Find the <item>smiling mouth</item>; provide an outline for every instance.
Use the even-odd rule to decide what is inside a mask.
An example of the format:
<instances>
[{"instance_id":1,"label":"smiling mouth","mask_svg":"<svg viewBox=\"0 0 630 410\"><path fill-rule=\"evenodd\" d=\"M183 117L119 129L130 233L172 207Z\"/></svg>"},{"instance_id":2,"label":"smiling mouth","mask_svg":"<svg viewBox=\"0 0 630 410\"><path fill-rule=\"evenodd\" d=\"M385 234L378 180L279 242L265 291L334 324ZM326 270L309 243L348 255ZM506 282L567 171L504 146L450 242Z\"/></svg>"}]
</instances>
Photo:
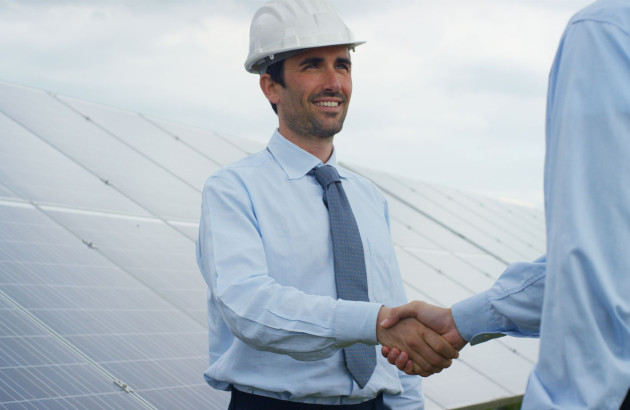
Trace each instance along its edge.
<instances>
[{"instance_id":1,"label":"smiling mouth","mask_svg":"<svg viewBox=\"0 0 630 410\"><path fill-rule=\"evenodd\" d=\"M339 106L339 102L330 101L326 101L324 102L316 102L315 104L316 106L327 107L337 107Z\"/></svg>"}]
</instances>

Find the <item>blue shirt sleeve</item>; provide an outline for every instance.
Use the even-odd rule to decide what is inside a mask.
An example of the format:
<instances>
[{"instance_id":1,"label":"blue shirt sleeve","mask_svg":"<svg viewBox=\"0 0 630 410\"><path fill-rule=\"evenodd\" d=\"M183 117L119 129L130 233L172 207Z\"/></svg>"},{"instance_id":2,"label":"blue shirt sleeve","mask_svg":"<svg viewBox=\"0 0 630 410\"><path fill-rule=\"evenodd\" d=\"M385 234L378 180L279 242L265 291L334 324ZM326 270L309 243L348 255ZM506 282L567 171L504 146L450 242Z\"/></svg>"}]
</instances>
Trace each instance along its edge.
<instances>
[{"instance_id":1,"label":"blue shirt sleeve","mask_svg":"<svg viewBox=\"0 0 630 410\"><path fill-rule=\"evenodd\" d=\"M546 274L546 261L544 256L531 263L522 262L511 264L490 289L457 303L452 306L452 313L457 327L462 337L473 345L505 335L524 337L537 337L539 333Z\"/></svg>"}]
</instances>

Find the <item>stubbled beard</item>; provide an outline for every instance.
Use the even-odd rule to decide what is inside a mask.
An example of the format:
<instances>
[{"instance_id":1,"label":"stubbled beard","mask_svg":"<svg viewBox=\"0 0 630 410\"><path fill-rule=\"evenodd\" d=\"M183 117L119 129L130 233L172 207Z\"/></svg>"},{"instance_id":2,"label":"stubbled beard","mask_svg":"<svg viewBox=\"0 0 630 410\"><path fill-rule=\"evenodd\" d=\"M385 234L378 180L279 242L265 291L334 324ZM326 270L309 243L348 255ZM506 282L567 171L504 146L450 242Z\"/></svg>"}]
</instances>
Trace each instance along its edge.
<instances>
[{"instance_id":1,"label":"stubbled beard","mask_svg":"<svg viewBox=\"0 0 630 410\"><path fill-rule=\"evenodd\" d=\"M338 120L331 124L324 123L316 118L304 118L306 115L293 116L289 115L286 119L286 123L287 127L297 134L304 136L313 136L322 139L329 139L341 131L345 117L345 115Z\"/></svg>"},{"instance_id":2,"label":"stubbled beard","mask_svg":"<svg viewBox=\"0 0 630 410\"><path fill-rule=\"evenodd\" d=\"M345 112L335 123L329 124L325 124L318 120L314 118L311 119L310 124L310 134L319 138L324 139L328 139L333 137L341 131L343 126L343 123L345 119Z\"/></svg>"},{"instance_id":3,"label":"stubbled beard","mask_svg":"<svg viewBox=\"0 0 630 410\"><path fill-rule=\"evenodd\" d=\"M341 131L346 117L347 111L344 110L337 118L337 114L330 115L336 117L335 121L331 123L321 121L314 113L310 116L308 111L290 111L285 114L285 120L286 126L296 134L304 136L313 136L322 139L329 139ZM325 96L341 96L343 99L343 103L347 105L347 99L338 94L331 95L327 93ZM295 105L299 105L300 101L295 101ZM318 95L312 99L323 97Z\"/></svg>"}]
</instances>

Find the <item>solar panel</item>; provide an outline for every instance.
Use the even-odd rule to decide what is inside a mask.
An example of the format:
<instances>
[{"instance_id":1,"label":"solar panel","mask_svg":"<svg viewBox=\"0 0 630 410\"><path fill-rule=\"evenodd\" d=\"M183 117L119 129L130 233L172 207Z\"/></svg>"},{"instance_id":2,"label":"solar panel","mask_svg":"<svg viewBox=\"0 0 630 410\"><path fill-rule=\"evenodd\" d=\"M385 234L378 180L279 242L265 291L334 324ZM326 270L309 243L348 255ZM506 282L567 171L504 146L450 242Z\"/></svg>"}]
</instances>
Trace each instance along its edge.
<instances>
[{"instance_id":1,"label":"solar panel","mask_svg":"<svg viewBox=\"0 0 630 410\"><path fill-rule=\"evenodd\" d=\"M484 375L472 368L463 361L455 361L451 368L423 380L423 388L426 396L436 403L438 409L463 407L475 403L481 403L505 397L513 396L515 392L508 390L496 382L492 375ZM428 409L432 408L427 406Z\"/></svg>"},{"instance_id":2,"label":"solar panel","mask_svg":"<svg viewBox=\"0 0 630 410\"><path fill-rule=\"evenodd\" d=\"M94 408L147 408L146 403L120 389L107 375L102 373L90 363L85 361L57 337L44 327L40 327L37 320L21 307L13 302L2 292L0 296L0 314L3 320L0 330L0 401L5 408L72 408L75 404Z\"/></svg>"},{"instance_id":3,"label":"solar panel","mask_svg":"<svg viewBox=\"0 0 630 410\"><path fill-rule=\"evenodd\" d=\"M442 306L449 306L453 303L472 295L471 290L464 284L456 282L450 277L438 271L433 267L412 253L397 249L397 255L402 277L407 289L407 295L409 299L430 300ZM411 290L417 291L412 294Z\"/></svg>"},{"instance_id":4,"label":"solar panel","mask_svg":"<svg viewBox=\"0 0 630 410\"><path fill-rule=\"evenodd\" d=\"M182 401L180 394L196 392L190 403L213 402L225 404L224 395L207 387L201 376L207 362L207 333L205 326L154 288L135 278L120 262L81 237L86 231L72 231L86 218L95 217L67 209L63 211L37 208L27 204L0 202L0 284L3 295L26 314L44 324L65 345L89 359L88 365L72 362L52 348L50 360L64 365L70 363L71 369L49 366L43 371L46 378L43 383L51 391L49 396L29 396L27 400L51 399L59 395L72 397L100 392L90 383L81 392L48 381L50 374L80 373L94 366L130 388L144 401L150 402L149 395L161 399L153 405L164 408L177 408ZM18 356L30 357L38 351L34 346L15 338L3 340L2 348L18 350ZM15 325L15 310L1 309L2 323L22 331L22 335L41 335L33 331L33 325L25 326ZM162 221L133 220L125 215L124 221L158 226ZM120 392L121 388L105 381L109 392ZM13 365L7 370L14 378L22 374ZM116 232L118 227L110 219L107 233ZM95 379L84 376L85 381ZM17 396L7 398L13 401Z\"/></svg>"},{"instance_id":5,"label":"solar panel","mask_svg":"<svg viewBox=\"0 0 630 410\"><path fill-rule=\"evenodd\" d=\"M518 241L518 247L532 247L538 252L544 252L545 237L544 232L544 220L540 212L532 212L526 208L515 206L497 201L488 200L487 198L435 185L431 185L424 182L402 177L395 177L404 185L417 192L423 192L423 196L430 196L435 201L451 208L457 212L464 212L467 218L471 217L483 224L492 226L495 230L495 235L506 235Z\"/></svg>"},{"instance_id":6,"label":"solar panel","mask_svg":"<svg viewBox=\"0 0 630 410\"><path fill-rule=\"evenodd\" d=\"M494 200L477 195L434 186L435 190L445 191L447 195L461 198L469 201L469 203L488 215L487 217L492 218L497 221L502 221L505 229L517 230L525 238L530 238L533 247L544 250L546 241L544 213L538 210L528 208Z\"/></svg>"},{"instance_id":7,"label":"solar panel","mask_svg":"<svg viewBox=\"0 0 630 410\"><path fill-rule=\"evenodd\" d=\"M84 169L103 181L150 213L165 219L192 220L196 222L199 218L199 192L189 186L167 169L113 136L95 123L72 110L55 98L43 92L17 87L11 87L0 83L0 111ZM38 113L36 120L32 117L34 112Z\"/></svg>"},{"instance_id":8,"label":"solar panel","mask_svg":"<svg viewBox=\"0 0 630 410\"><path fill-rule=\"evenodd\" d=\"M20 199L20 197L14 192L8 188L5 184L0 181L0 198L15 199Z\"/></svg>"},{"instance_id":9,"label":"solar panel","mask_svg":"<svg viewBox=\"0 0 630 410\"><path fill-rule=\"evenodd\" d=\"M385 193L385 197L388 201L391 219L396 220L410 227L414 232L432 242L442 249L457 253L481 253L480 249L461 236L456 231L449 229L445 229L441 223L430 216L418 212L393 196Z\"/></svg>"},{"instance_id":10,"label":"solar panel","mask_svg":"<svg viewBox=\"0 0 630 410\"><path fill-rule=\"evenodd\" d=\"M519 260L527 257L521 248L514 246L504 239L508 234L504 232L499 236L489 223L484 224L472 218L470 212L453 211L452 206L447 206L434 200L433 196L422 195L420 191L407 186L386 174L362 169L361 172L369 177L383 190L408 206L416 211L420 211L431 216L431 218L450 228L473 244L481 250L498 256L505 260Z\"/></svg>"},{"instance_id":11,"label":"solar panel","mask_svg":"<svg viewBox=\"0 0 630 410\"><path fill-rule=\"evenodd\" d=\"M215 162L223 166L233 162L243 157L244 155L256 152L265 147L262 145L249 140L232 136L223 136L214 132L198 129L181 124L174 123L163 120L144 116L144 118L168 133Z\"/></svg>"},{"instance_id":12,"label":"solar panel","mask_svg":"<svg viewBox=\"0 0 630 410\"><path fill-rule=\"evenodd\" d=\"M442 251L428 251L417 249L410 249L409 252L420 260L427 264L440 273L446 275L456 283L463 284L472 294L480 292L489 288L494 282L494 278L487 274L478 265L479 259L487 258L491 260L491 257L483 255L471 255L467 258L462 255L455 254Z\"/></svg>"},{"instance_id":13,"label":"solar panel","mask_svg":"<svg viewBox=\"0 0 630 410\"><path fill-rule=\"evenodd\" d=\"M221 164L209 157L204 155L160 128L136 114L64 97L58 96L59 100L73 108L84 117L88 117L92 123L110 133L113 138L117 139L130 146L143 156L169 171L199 193L202 189L206 178L220 168Z\"/></svg>"},{"instance_id":14,"label":"solar panel","mask_svg":"<svg viewBox=\"0 0 630 410\"><path fill-rule=\"evenodd\" d=\"M114 263L171 303L194 316L200 324L205 324L205 283L197 270L194 244L192 240L160 220L147 218L137 219L126 217L122 218L115 215L80 214L50 209L46 210L57 221L87 242Z\"/></svg>"},{"instance_id":15,"label":"solar panel","mask_svg":"<svg viewBox=\"0 0 630 410\"><path fill-rule=\"evenodd\" d=\"M504 244L507 248L517 251L522 258L536 257L543 253L544 249L536 249L539 243L532 239L527 237L527 233L518 229L509 229L509 225L492 213L484 212L484 208L477 208L473 202L463 197L458 198L453 195L445 196L440 191L430 188L425 184L408 182L403 184L417 195L419 200L415 200L414 203L425 204L429 203L435 207L432 211L425 209L438 219L442 209L444 216L444 220L452 221L457 218L476 230L483 231L490 240L487 242L495 242ZM530 247L534 253L526 252ZM462 225L462 233L466 233ZM476 237L471 234L471 240Z\"/></svg>"},{"instance_id":16,"label":"solar panel","mask_svg":"<svg viewBox=\"0 0 630 410\"><path fill-rule=\"evenodd\" d=\"M226 408L230 395L208 387L202 376L207 363L206 288L195 264L194 251L203 182L215 169L262 148L259 143L23 87L0 83L0 408ZM511 261L533 259L544 252L544 215L536 211L407 178L398 177L352 165L341 164L373 180L383 190L389 203L392 235L408 297L447 306L490 286ZM522 394L539 347L536 340L501 338L480 346L467 347L452 368L423 381L427 409L454 408Z\"/></svg>"},{"instance_id":17,"label":"solar panel","mask_svg":"<svg viewBox=\"0 0 630 410\"><path fill-rule=\"evenodd\" d=\"M62 154L6 116L0 113L0 146L0 179L23 197L36 202L61 204L85 209L106 210L139 215L149 215L146 211L92 174L74 162L69 160ZM8 194L2 195L0 190L0 196L12 197Z\"/></svg>"},{"instance_id":18,"label":"solar panel","mask_svg":"<svg viewBox=\"0 0 630 410\"><path fill-rule=\"evenodd\" d=\"M0 296L0 402L5 407L68 408L78 404L91 406L95 408L109 408L113 405L122 408L148 408L142 401L124 392L114 384L112 378L88 360L83 357L43 320L37 316L37 310L50 301L40 281L29 281L26 275L10 275L16 271L37 271L42 259L10 251L19 245L42 249L44 253L53 253L42 242L22 241L30 236L23 235L10 241L6 232L33 230L38 226L47 226L46 221L38 217L35 210L24 205L11 205L1 204L0 209L1 239L0 270L1 287Z\"/></svg>"},{"instance_id":19,"label":"solar panel","mask_svg":"<svg viewBox=\"0 0 630 410\"><path fill-rule=\"evenodd\" d=\"M443 250L443 248L435 242L424 236L413 227L402 220L399 220L395 214L394 215L390 214L390 228L392 239L395 245L408 248L419 248L429 250Z\"/></svg>"}]
</instances>

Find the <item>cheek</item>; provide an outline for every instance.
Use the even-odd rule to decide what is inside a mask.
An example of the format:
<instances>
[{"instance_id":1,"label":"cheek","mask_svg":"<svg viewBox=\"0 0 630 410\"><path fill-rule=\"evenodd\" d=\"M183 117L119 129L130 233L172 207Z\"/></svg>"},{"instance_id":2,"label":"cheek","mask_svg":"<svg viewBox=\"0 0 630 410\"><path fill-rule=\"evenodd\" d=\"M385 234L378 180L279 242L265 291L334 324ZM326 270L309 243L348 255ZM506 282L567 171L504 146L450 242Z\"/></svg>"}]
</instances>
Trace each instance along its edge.
<instances>
[{"instance_id":1,"label":"cheek","mask_svg":"<svg viewBox=\"0 0 630 410\"><path fill-rule=\"evenodd\" d=\"M348 78L343 87L345 93L348 99L349 100L352 93L352 79L350 78Z\"/></svg>"}]
</instances>

